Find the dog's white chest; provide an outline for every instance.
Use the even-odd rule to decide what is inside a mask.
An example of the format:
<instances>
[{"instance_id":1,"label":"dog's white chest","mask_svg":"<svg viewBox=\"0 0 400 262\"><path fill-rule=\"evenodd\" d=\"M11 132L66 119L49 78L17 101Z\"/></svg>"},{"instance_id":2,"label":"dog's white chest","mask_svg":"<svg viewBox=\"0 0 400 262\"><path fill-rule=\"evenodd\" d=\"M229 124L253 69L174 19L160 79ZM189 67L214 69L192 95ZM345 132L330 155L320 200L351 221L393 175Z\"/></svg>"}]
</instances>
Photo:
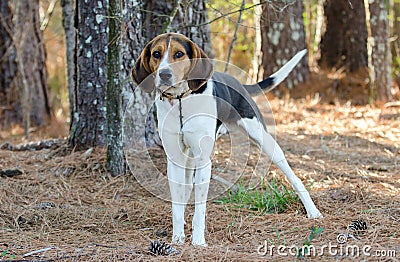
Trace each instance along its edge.
<instances>
[{"instance_id":1,"label":"dog's white chest","mask_svg":"<svg viewBox=\"0 0 400 262\"><path fill-rule=\"evenodd\" d=\"M158 127L158 131L168 159L183 166L185 165L185 154L196 155L202 156L201 151L211 154L214 145L216 124L217 120L217 110L216 101L213 96L205 94L191 95L181 100L181 104L176 100L158 100L156 103L157 107ZM182 128L180 119L182 117Z\"/></svg>"},{"instance_id":2,"label":"dog's white chest","mask_svg":"<svg viewBox=\"0 0 400 262\"><path fill-rule=\"evenodd\" d=\"M212 95L202 94L197 95L191 95L182 99L180 103L178 99L172 100L157 100L156 104L157 106L158 128L161 138L165 135L173 135L197 132L215 132L215 127L217 112L216 100Z\"/></svg>"}]
</instances>

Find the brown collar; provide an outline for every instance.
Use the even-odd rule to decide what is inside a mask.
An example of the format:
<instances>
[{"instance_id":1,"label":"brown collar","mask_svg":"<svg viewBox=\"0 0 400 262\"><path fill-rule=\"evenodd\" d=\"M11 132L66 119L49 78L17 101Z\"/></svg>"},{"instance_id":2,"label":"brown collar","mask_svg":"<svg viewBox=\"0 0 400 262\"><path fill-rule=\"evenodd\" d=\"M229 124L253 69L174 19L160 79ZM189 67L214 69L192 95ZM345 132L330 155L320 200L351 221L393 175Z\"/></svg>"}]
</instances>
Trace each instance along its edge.
<instances>
[{"instance_id":1,"label":"brown collar","mask_svg":"<svg viewBox=\"0 0 400 262\"><path fill-rule=\"evenodd\" d=\"M180 128L181 132L183 127L183 123L182 104L182 98L183 98L191 94L192 92L192 90L190 89L178 95L174 95L166 92L161 92L160 98L163 102L164 99L168 99L172 106L172 101L170 100L177 99L178 99L179 103L179 112Z\"/></svg>"},{"instance_id":2,"label":"brown collar","mask_svg":"<svg viewBox=\"0 0 400 262\"><path fill-rule=\"evenodd\" d=\"M190 89L178 95L173 94L166 92L161 92L160 97L161 100L168 99L168 100L179 99L179 100L191 94L192 92L192 90Z\"/></svg>"}]
</instances>

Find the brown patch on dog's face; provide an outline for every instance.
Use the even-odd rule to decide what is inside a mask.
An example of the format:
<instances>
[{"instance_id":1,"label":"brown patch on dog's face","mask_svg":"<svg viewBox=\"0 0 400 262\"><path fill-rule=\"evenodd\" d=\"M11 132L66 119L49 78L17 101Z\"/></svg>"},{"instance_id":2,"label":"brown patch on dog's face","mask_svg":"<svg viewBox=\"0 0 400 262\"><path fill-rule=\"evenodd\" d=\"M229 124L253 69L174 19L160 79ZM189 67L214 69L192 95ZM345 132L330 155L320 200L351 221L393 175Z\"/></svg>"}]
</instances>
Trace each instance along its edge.
<instances>
[{"instance_id":1,"label":"brown patch on dog's face","mask_svg":"<svg viewBox=\"0 0 400 262\"><path fill-rule=\"evenodd\" d=\"M190 40L182 38L182 36L176 36L172 34L168 34L155 40L150 49L150 56L149 67L152 72L158 72L164 69L171 70L172 74L172 85L179 84L187 75L189 71L191 66L191 62L190 60L193 53L191 49Z\"/></svg>"}]
</instances>

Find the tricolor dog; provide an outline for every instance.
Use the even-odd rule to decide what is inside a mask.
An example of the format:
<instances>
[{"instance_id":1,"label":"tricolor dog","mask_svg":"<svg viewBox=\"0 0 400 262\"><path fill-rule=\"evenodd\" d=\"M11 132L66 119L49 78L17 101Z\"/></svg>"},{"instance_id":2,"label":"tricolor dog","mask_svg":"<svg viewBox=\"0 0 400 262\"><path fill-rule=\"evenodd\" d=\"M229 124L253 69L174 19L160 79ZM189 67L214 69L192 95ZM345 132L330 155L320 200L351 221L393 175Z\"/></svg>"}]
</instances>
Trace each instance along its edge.
<instances>
[{"instance_id":1,"label":"tricolor dog","mask_svg":"<svg viewBox=\"0 0 400 262\"><path fill-rule=\"evenodd\" d=\"M258 89L267 90L279 84L289 73L304 55L306 51L301 51L277 72L266 79L254 85L243 85L232 76L224 73L214 72L212 63L203 50L190 40L181 34L169 33L157 36L147 44L136 62L132 72L132 77L135 83L146 92L156 91L156 103L158 123L158 131L167 155L167 171L172 203L173 243L181 243L185 242L184 223L184 214L186 206L194 185L195 209L192 224L192 245L206 246L205 235L205 221L207 196L211 175L211 157L218 130L224 123L235 124L248 135L279 168L286 176L295 189L305 208L309 218L318 218L322 217L300 179L294 173L288 163L281 148L267 131L261 114L255 103L251 98L251 94L256 93Z\"/></svg>"}]
</instances>

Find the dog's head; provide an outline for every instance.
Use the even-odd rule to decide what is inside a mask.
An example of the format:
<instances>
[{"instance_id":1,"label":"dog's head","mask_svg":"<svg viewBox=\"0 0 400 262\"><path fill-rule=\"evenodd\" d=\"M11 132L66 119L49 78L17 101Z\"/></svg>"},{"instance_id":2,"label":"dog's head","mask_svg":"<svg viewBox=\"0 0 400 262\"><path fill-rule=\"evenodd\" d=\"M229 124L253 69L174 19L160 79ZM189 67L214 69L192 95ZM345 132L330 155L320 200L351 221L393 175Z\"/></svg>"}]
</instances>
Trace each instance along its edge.
<instances>
[{"instance_id":1,"label":"dog's head","mask_svg":"<svg viewBox=\"0 0 400 262\"><path fill-rule=\"evenodd\" d=\"M171 33L167 33L158 36L153 39L145 46L132 71L132 79L138 86L146 92L151 92L155 88L162 92L168 91L171 94L181 94L187 87L194 91L198 89L207 82L212 75L213 71L213 67L205 52L189 39L181 34ZM153 73L153 78L146 78ZM145 83L142 82L146 79Z\"/></svg>"}]
</instances>

